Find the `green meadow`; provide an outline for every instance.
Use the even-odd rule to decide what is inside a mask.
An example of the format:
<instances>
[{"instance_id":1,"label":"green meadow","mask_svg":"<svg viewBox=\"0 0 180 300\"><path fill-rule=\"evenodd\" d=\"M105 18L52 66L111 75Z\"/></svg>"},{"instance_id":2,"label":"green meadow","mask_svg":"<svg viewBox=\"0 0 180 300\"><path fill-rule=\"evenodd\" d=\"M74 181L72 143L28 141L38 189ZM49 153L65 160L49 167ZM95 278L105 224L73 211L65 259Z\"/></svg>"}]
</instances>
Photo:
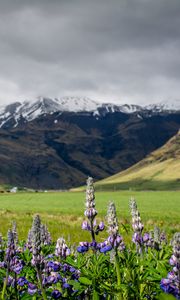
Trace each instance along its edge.
<instances>
[{"instance_id":1,"label":"green meadow","mask_svg":"<svg viewBox=\"0 0 180 300\"><path fill-rule=\"evenodd\" d=\"M33 214L39 213L43 222L47 224L54 240L55 239L63 235L69 242L74 243L81 240L87 240L89 236L87 232L81 230L81 224L84 218L85 196L84 192L50 192L46 193L18 193L14 194L4 193L0 194L0 232L5 236L8 229L14 219L17 223L19 238L25 239L32 222ZM122 223L121 230L126 239L127 232L130 228L130 220L129 201L130 197L134 197L137 201L139 210L143 221L145 225L145 230L153 229L155 224L170 235L180 230L180 191L149 191L145 192L131 191L118 191L110 192L106 192L96 192L96 207L98 211L98 219L105 221L107 205L111 199L115 202L120 225ZM104 237L101 233L100 239L103 239L108 234L104 232Z\"/></svg>"}]
</instances>

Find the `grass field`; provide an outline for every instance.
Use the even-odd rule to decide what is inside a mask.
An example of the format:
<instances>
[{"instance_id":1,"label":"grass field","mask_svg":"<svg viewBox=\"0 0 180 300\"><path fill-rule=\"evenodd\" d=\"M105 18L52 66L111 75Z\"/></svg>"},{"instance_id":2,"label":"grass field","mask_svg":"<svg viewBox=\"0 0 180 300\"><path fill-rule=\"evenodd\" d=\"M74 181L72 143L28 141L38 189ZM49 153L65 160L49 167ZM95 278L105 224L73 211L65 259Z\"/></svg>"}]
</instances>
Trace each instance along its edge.
<instances>
[{"instance_id":1,"label":"grass field","mask_svg":"<svg viewBox=\"0 0 180 300\"><path fill-rule=\"evenodd\" d=\"M19 236L24 239L26 238L28 230L31 226L32 218L35 213L39 213L42 217L42 221L47 224L50 232L51 232L53 239L63 236L72 243L82 240L90 238L87 232L81 230L81 224L84 218L84 202L85 196L84 192L62 192L60 193L31 193L1 194L0 197L0 231L4 236L12 221L16 219L18 228ZM144 222L146 229L153 228L155 224L159 226L164 230L170 234L180 230L180 192L176 191L172 192L164 191L149 192L120 191L116 192L96 192L96 205L98 212L98 218L105 221L106 210L109 200L114 200L119 218L119 222L125 224L128 229L130 225L129 200L131 196L136 198L143 222ZM108 233L104 232L104 237L101 233L100 239L105 237ZM127 235L124 231L123 235Z\"/></svg>"}]
</instances>

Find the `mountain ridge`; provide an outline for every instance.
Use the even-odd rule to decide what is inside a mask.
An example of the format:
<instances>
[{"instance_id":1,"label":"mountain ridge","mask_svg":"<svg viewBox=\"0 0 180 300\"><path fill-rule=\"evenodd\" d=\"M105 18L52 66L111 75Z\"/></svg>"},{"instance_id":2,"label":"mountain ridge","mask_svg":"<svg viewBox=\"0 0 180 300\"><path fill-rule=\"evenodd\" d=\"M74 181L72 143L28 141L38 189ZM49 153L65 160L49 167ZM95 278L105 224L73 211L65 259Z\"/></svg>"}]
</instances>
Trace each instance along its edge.
<instances>
[{"instance_id":1,"label":"mountain ridge","mask_svg":"<svg viewBox=\"0 0 180 300\"><path fill-rule=\"evenodd\" d=\"M32 100L26 100L22 102L16 102L0 107L0 128L16 127L20 124L24 123L29 122L44 115L56 113L69 112L79 113L82 112L91 113L98 118L99 116L104 115L108 113L121 112L126 114L130 114L137 113L140 119L145 116L150 117L155 114L159 113L160 114L170 112L180 111L180 102L176 101L170 105L171 104L166 103L162 103L151 105L142 106L133 104L125 104L119 105L112 103L101 103L90 99L86 97L63 97L58 99L56 98L39 97Z\"/></svg>"},{"instance_id":2,"label":"mountain ridge","mask_svg":"<svg viewBox=\"0 0 180 300\"><path fill-rule=\"evenodd\" d=\"M21 186L37 189L65 189L82 185L88 176L92 176L96 180L107 177L127 168L138 162L151 152L161 146L171 137L175 134L180 127L180 114L176 112L167 114L155 114L150 117L139 118L137 113L127 114L122 112L102 113L98 116L88 112L81 112L77 113L71 112L56 112L52 114L42 115L29 122L23 123L15 127L11 126L0 129L0 138L1 142L0 153L0 184L10 184L14 186Z\"/></svg>"},{"instance_id":3,"label":"mountain ridge","mask_svg":"<svg viewBox=\"0 0 180 300\"><path fill-rule=\"evenodd\" d=\"M0 109L0 139L1 143L0 150L0 183L11 184L17 186L23 186L38 189L65 189L81 185L86 180L87 176L92 176L96 180L104 178L126 169L141 160L152 151L160 147L171 137L175 134L180 127L180 110L167 110L167 105L163 110L163 103L154 109L128 105L120 106L110 103L99 103L87 98L67 97L59 99L53 99L40 97L31 101L15 102Z\"/></svg>"}]
</instances>

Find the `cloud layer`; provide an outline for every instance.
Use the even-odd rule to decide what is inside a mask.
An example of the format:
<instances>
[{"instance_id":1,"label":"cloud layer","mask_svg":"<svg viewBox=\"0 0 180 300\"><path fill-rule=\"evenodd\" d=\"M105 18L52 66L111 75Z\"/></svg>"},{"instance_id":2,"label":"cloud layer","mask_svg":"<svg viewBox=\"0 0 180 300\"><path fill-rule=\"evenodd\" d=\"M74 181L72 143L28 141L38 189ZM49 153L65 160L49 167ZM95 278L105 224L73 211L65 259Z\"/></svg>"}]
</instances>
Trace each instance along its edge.
<instances>
[{"instance_id":1,"label":"cloud layer","mask_svg":"<svg viewBox=\"0 0 180 300\"><path fill-rule=\"evenodd\" d=\"M41 95L53 97L67 96L86 96L101 101L111 101L119 103L129 102L134 103L149 103L164 100L180 99L180 58L179 54L180 44L180 0L110 0L30 0L0 0L0 104L7 103L19 99L29 98Z\"/></svg>"}]
</instances>

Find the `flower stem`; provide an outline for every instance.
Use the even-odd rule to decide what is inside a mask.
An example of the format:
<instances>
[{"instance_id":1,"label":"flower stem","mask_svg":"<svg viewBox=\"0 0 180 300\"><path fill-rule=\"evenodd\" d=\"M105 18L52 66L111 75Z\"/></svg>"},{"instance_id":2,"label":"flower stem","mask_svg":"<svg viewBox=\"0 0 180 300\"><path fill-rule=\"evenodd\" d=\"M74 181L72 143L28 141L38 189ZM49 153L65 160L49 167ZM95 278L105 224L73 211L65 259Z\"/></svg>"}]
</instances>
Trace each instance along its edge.
<instances>
[{"instance_id":1,"label":"flower stem","mask_svg":"<svg viewBox=\"0 0 180 300\"><path fill-rule=\"evenodd\" d=\"M40 270L37 269L37 274L40 287L40 289L42 293L43 300L47 300L47 297L44 289L42 283L42 276Z\"/></svg>"},{"instance_id":2,"label":"flower stem","mask_svg":"<svg viewBox=\"0 0 180 300\"><path fill-rule=\"evenodd\" d=\"M117 278L117 283L118 289L120 289L121 283L121 276L120 272L119 263L118 255L116 252L115 257L115 263ZM119 290L117 294L117 299L120 300L122 300L121 292Z\"/></svg>"},{"instance_id":3,"label":"flower stem","mask_svg":"<svg viewBox=\"0 0 180 300\"><path fill-rule=\"evenodd\" d=\"M14 273L15 285L15 291L16 299L18 300L19 299L18 295L17 284L17 275L18 274Z\"/></svg>"},{"instance_id":4,"label":"flower stem","mask_svg":"<svg viewBox=\"0 0 180 300\"><path fill-rule=\"evenodd\" d=\"M7 271L5 280L3 286L2 294L1 295L1 299L4 300L5 298L5 294L8 280L8 271Z\"/></svg>"},{"instance_id":5,"label":"flower stem","mask_svg":"<svg viewBox=\"0 0 180 300\"><path fill-rule=\"evenodd\" d=\"M93 298L91 299L95 300L99 300L100 298L98 293L95 289L93 292Z\"/></svg>"},{"instance_id":6,"label":"flower stem","mask_svg":"<svg viewBox=\"0 0 180 300\"><path fill-rule=\"evenodd\" d=\"M93 226L93 220L90 221L91 230L92 242L95 242L95 234Z\"/></svg>"}]
</instances>

